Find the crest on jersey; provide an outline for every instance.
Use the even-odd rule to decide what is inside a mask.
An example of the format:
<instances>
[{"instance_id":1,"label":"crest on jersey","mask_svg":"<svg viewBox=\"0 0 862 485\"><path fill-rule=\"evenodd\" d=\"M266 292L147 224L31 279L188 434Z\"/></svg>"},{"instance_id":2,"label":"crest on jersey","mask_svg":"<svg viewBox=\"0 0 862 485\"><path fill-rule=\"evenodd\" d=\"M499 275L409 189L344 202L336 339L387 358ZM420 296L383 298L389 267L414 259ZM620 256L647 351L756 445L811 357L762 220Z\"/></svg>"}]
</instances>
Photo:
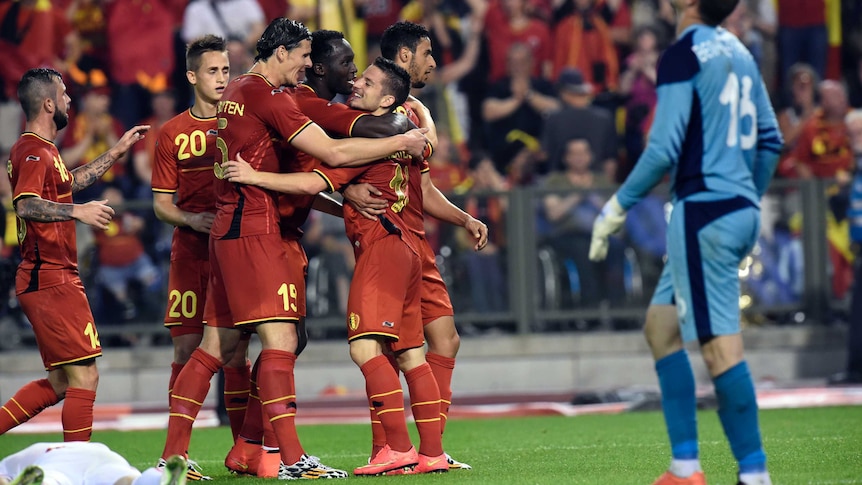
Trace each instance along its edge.
<instances>
[{"instance_id":1,"label":"crest on jersey","mask_svg":"<svg viewBox=\"0 0 862 485\"><path fill-rule=\"evenodd\" d=\"M38 156L32 155L28 155L25 159L25 161L40 161L41 158Z\"/></svg>"},{"instance_id":2,"label":"crest on jersey","mask_svg":"<svg viewBox=\"0 0 862 485\"><path fill-rule=\"evenodd\" d=\"M354 331L357 330L360 322L360 318L358 314L351 312L348 317L348 324L350 329Z\"/></svg>"}]
</instances>

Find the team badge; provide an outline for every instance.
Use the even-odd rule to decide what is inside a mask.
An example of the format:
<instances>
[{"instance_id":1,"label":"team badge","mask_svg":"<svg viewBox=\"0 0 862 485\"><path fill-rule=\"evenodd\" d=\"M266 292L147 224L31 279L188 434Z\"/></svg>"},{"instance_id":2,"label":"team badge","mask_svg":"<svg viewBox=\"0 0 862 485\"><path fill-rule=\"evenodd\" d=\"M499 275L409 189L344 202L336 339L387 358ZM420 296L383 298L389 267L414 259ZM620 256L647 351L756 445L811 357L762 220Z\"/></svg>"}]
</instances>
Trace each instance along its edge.
<instances>
[{"instance_id":1,"label":"team badge","mask_svg":"<svg viewBox=\"0 0 862 485\"><path fill-rule=\"evenodd\" d=\"M353 312L351 312L348 317L348 323L349 327L352 331L356 331L359 327L360 319L359 315Z\"/></svg>"}]
</instances>

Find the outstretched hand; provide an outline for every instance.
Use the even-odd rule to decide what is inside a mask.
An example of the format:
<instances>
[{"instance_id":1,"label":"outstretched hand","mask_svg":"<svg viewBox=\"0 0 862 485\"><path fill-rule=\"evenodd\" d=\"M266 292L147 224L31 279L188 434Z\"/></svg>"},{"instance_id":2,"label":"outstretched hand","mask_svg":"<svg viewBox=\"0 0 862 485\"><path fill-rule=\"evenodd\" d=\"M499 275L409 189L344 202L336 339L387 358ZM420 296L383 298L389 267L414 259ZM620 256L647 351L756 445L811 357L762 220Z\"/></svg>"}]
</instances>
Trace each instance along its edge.
<instances>
[{"instance_id":1,"label":"outstretched hand","mask_svg":"<svg viewBox=\"0 0 862 485\"><path fill-rule=\"evenodd\" d=\"M136 142L145 138L145 134L152 127L149 125L138 125L125 132L113 148L119 152L117 156L121 156L127 152Z\"/></svg>"},{"instance_id":2,"label":"outstretched hand","mask_svg":"<svg viewBox=\"0 0 862 485\"><path fill-rule=\"evenodd\" d=\"M72 217L77 220L91 226L102 230L106 230L115 213L114 209L107 205L107 199L91 201L83 204L74 204Z\"/></svg>"},{"instance_id":3,"label":"outstretched hand","mask_svg":"<svg viewBox=\"0 0 862 485\"><path fill-rule=\"evenodd\" d=\"M377 220L378 216L385 213L388 203L385 199L381 198L382 194L377 188L370 184L364 183L348 185L343 192L345 200L359 212L364 217L370 220Z\"/></svg>"}]
</instances>

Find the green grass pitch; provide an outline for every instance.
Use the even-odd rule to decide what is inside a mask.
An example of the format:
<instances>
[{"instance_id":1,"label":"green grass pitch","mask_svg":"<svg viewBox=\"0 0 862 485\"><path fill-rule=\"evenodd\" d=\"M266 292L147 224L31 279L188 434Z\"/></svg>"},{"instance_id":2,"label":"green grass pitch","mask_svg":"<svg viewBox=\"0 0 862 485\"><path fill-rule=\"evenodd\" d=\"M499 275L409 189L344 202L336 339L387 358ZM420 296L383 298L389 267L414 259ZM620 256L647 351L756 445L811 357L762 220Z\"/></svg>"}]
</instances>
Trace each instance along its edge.
<instances>
[{"instance_id":1,"label":"green grass pitch","mask_svg":"<svg viewBox=\"0 0 862 485\"><path fill-rule=\"evenodd\" d=\"M661 414L654 412L614 415L593 415L573 417L540 417L451 421L446 429L445 447L455 458L474 465L473 471L459 470L439 475L349 478L350 482L493 484L522 484L649 485L669 464L669 451ZM761 426L774 485L793 485L862 484L862 406L761 411ZM324 463L349 471L366 462L370 447L370 427L363 425L299 426L300 437L307 452L321 457ZM702 463L710 485L735 485L736 468L715 412L707 411L698 414ZM214 479L211 483L253 485L273 482L268 480L231 476L222 465L230 443L229 428L197 429L193 434L190 453ZM161 453L165 431L137 431L131 432L97 431L93 440L104 442L139 468L151 467ZM61 439L59 434L41 435L12 435L0 436L0 455L4 456L37 441L53 441ZM418 442L411 423L414 443Z\"/></svg>"}]
</instances>

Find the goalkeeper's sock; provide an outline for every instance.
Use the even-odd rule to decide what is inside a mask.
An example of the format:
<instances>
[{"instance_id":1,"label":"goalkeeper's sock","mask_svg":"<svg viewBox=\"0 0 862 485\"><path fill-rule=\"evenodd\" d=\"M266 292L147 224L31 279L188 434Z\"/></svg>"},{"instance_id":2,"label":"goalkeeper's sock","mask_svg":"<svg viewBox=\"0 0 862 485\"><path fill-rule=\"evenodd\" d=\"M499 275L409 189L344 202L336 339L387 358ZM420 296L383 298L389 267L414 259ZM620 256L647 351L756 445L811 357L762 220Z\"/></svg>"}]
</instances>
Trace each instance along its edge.
<instances>
[{"instance_id":1,"label":"goalkeeper's sock","mask_svg":"<svg viewBox=\"0 0 862 485\"><path fill-rule=\"evenodd\" d=\"M406 452L412 447L405 420L403 392L400 381L397 374L385 356L380 355L369 360L360 367L366 381L366 391L370 407L376 408L378 417L384 430L387 442L392 450L399 452Z\"/></svg>"},{"instance_id":2,"label":"goalkeeper's sock","mask_svg":"<svg viewBox=\"0 0 862 485\"><path fill-rule=\"evenodd\" d=\"M41 379L30 382L19 389L13 397L0 408L0 435L32 418L46 408L58 403L60 399L47 379Z\"/></svg>"},{"instance_id":3,"label":"goalkeeper's sock","mask_svg":"<svg viewBox=\"0 0 862 485\"><path fill-rule=\"evenodd\" d=\"M673 461L697 461L699 457L696 414L695 380L689 359L685 350L681 350L656 361L655 366L662 394L662 408L671 446ZM684 472L692 468L691 464L680 465ZM688 476L697 469L687 475L677 474L679 476Z\"/></svg>"},{"instance_id":4,"label":"goalkeeper's sock","mask_svg":"<svg viewBox=\"0 0 862 485\"><path fill-rule=\"evenodd\" d=\"M453 372L455 365L455 359L432 353L426 354L426 360L431 368L439 389L441 401L440 406L440 419L441 434L445 431L445 427L448 419L449 408L451 404L452 394L451 384Z\"/></svg>"},{"instance_id":5,"label":"goalkeeper's sock","mask_svg":"<svg viewBox=\"0 0 862 485\"><path fill-rule=\"evenodd\" d=\"M758 411L755 392L751 376L746 362L743 361L713 379L718 403L718 414L733 453L739 465L740 474L759 473L766 471L766 457L762 447L758 418Z\"/></svg>"},{"instance_id":6,"label":"goalkeeper's sock","mask_svg":"<svg viewBox=\"0 0 862 485\"><path fill-rule=\"evenodd\" d=\"M190 440L192 426L202 406L210 387L210 382L212 378L221 367L221 363L219 359L209 354L201 348L197 348L192 354L177 378L170 401L170 409L167 436L162 456L164 460L173 455L187 456L187 452Z\"/></svg>"},{"instance_id":7,"label":"goalkeeper's sock","mask_svg":"<svg viewBox=\"0 0 862 485\"><path fill-rule=\"evenodd\" d=\"M68 442L73 441L89 441L92 433L93 419L93 409L96 396L96 391L87 389L69 387L66 391L61 417L64 437L64 441Z\"/></svg>"}]
</instances>

